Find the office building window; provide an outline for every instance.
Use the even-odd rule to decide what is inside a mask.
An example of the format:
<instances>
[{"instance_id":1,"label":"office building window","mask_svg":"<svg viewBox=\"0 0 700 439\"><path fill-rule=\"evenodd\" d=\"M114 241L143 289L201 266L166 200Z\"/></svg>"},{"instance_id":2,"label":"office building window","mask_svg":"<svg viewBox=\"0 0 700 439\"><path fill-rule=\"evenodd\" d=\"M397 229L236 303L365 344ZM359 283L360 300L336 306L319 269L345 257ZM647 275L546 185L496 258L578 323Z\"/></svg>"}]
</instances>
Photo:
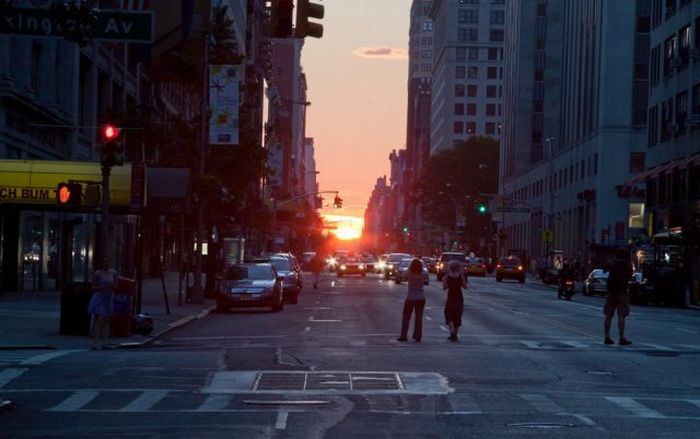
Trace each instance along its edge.
<instances>
[{"instance_id":1,"label":"office building window","mask_svg":"<svg viewBox=\"0 0 700 439\"><path fill-rule=\"evenodd\" d=\"M496 114L496 105L494 104L486 104L486 115L489 116L495 116Z\"/></svg>"},{"instance_id":2,"label":"office building window","mask_svg":"<svg viewBox=\"0 0 700 439\"><path fill-rule=\"evenodd\" d=\"M459 84L455 86L455 97L464 97L465 95L465 86L461 84Z\"/></svg>"},{"instance_id":3,"label":"office building window","mask_svg":"<svg viewBox=\"0 0 700 439\"><path fill-rule=\"evenodd\" d=\"M500 42L504 41L504 33L503 29L491 29L490 31L489 38L491 42Z\"/></svg>"},{"instance_id":4,"label":"office building window","mask_svg":"<svg viewBox=\"0 0 700 439\"><path fill-rule=\"evenodd\" d=\"M497 96L497 87L494 85L487 85L486 91L487 90L486 96L488 97L492 97L492 98Z\"/></svg>"},{"instance_id":5,"label":"office building window","mask_svg":"<svg viewBox=\"0 0 700 439\"><path fill-rule=\"evenodd\" d=\"M467 106L467 115L470 116L475 116L477 112L477 107L475 103L468 103Z\"/></svg>"},{"instance_id":6,"label":"office building window","mask_svg":"<svg viewBox=\"0 0 700 439\"><path fill-rule=\"evenodd\" d=\"M498 68L496 67L488 67L487 70L487 78L490 79L497 79L498 75Z\"/></svg>"},{"instance_id":7,"label":"office building window","mask_svg":"<svg viewBox=\"0 0 700 439\"><path fill-rule=\"evenodd\" d=\"M655 105L649 109L648 114L648 146L655 146L658 142L658 106Z\"/></svg>"},{"instance_id":8,"label":"office building window","mask_svg":"<svg viewBox=\"0 0 700 439\"><path fill-rule=\"evenodd\" d=\"M421 58L424 59L431 59L432 57L432 50L422 50L421 53Z\"/></svg>"},{"instance_id":9,"label":"office building window","mask_svg":"<svg viewBox=\"0 0 700 439\"><path fill-rule=\"evenodd\" d=\"M594 156L594 168L593 172L595 176L596 175L598 174L598 156L597 152Z\"/></svg>"},{"instance_id":10,"label":"office building window","mask_svg":"<svg viewBox=\"0 0 700 439\"><path fill-rule=\"evenodd\" d=\"M464 66L456 66L455 75L457 79L464 79L466 75L466 70Z\"/></svg>"},{"instance_id":11,"label":"office building window","mask_svg":"<svg viewBox=\"0 0 700 439\"><path fill-rule=\"evenodd\" d=\"M464 115L464 104L462 103L455 103L454 106L454 114L457 115Z\"/></svg>"},{"instance_id":12,"label":"office building window","mask_svg":"<svg viewBox=\"0 0 700 439\"><path fill-rule=\"evenodd\" d=\"M547 6L547 4L543 2L539 2L537 5L537 15L540 16L546 16Z\"/></svg>"},{"instance_id":13,"label":"office building window","mask_svg":"<svg viewBox=\"0 0 700 439\"><path fill-rule=\"evenodd\" d=\"M584 179L585 177L585 160L581 160L579 168L580 170L580 179Z\"/></svg>"},{"instance_id":14,"label":"office building window","mask_svg":"<svg viewBox=\"0 0 700 439\"><path fill-rule=\"evenodd\" d=\"M687 106L688 93L685 91L676 95L676 100L675 123L675 130L676 134L683 134L686 130Z\"/></svg>"},{"instance_id":15,"label":"office building window","mask_svg":"<svg viewBox=\"0 0 700 439\"><path fill-rule=\"evenodd\" d=\"M432 71L432 67L431 64L421 64L421 72L425 73L429 73Z\"/></svg>"},{"instance_id":16,"label":"office building window","mask_svg":"<svg viewBox=\"0 0 700 439\"><path fill-rule=\"evenodd\" d=\"M666 141L670 139L672 134L673 112L673 98L669 98L669 99L661 103L661 124L660 141L662 142Z\"/></svg>"},{"instance_id":17,"label":"office building window","mask_svg":"<svg viewBox=\"0 0 700 439\"><path fill-rule=\"evenodd\" d=\"M466 48L464 47L457 47L456 50L456 59L462 61L466 59Z\"/></svg>"},{"instance_id":18,"label":"office building window","mask_svg":"<svg viewBox=\"0 0 700 439\"><path fill-rule=\"evenodd\" d=\"M432 46L432 37L421 37L421 45L428 46Z\"/></svg>"},{"instance_id":19,"label":"office building window","mask_svg":"<svg viewBox=\"0 0 700 439\"><path fill-rule=\"evenodd\" d=\"M433 30L433 25L432 21L426 21L422 23L422 31L425 32L429 32Z\"/></svg>"},{"instance_id":20,"label":"office building window","mask_svg":"<svg viewBox=\"0 0 700 439\"><path fill-rule=\"evenodd\" d=\"M465 42L463 41L467 41L468 37L467 35L468 33L468 29L466 28L459 28L458 31L458 41Z\"/></svg>"},{"instance_id":21,"label":"office building window","mask_svg":"<svg viewBox=\"0 0 700 439\"><path fill-rule=\"evenodd\" d=\"M39 89L41 81L41 67L42 45L36 41L32 41L31 46L31 54L30 77L30 82L32 89L37 97L38 97L40 91Z\"/></svg>"},{"instance_id":22,"label":"office building window","mask_svg":"<svg viewBox=\"0 0 700 439\"><path fill-rule=\"evenodd\" d=\"M499 48L488 48L488 60L500 60L502 55L501 56L502 50Z\"/></svg>"},{"instance_id":23,"label":"office building window","mask_svg":"<svg viewBox=\"0 0 700 439\"><path fill-rule=\"evenodd\" d=\"M478 79L478 67L476 66L469 66L467 72L468 79Z\"/></svg>"},{"instance_id":24,"label":"office building window","mask_svg":"<svg viewBox=\"0 0 700 439\"><path fill-rule=\"evenodd\" d=\"M675 56L676 40L676 36L674 35L665 40L664 47L664 61L663 72L664 76L669 76L673 74L672 62Z\"/></svg>"},{"instance_id":25,"label":"office building window","mask_svg":"<svg viewBox=\"0 0 700 439\"><path fill-rule=\"evenodd\" d=\"M477 97L477 85L467 85L467 97Z\"/></svg>"},{"instance_id":26,"label":"office building window","mask_svg":"<svg viewBox=\"0 0 700 439\"><path fill-rule=\"evenodd\" d=\"M637 173L641 172L645 170L645 152L631 152L629 162L629 172L633 173Z\"/></svg>"},{"instance_id":27,"label":"office building window","mask_svg":"<svg viewBox=\"0 0 700 439\"><path fill-rule=\"evenodd\" d=\"M488 135L495 135L496 131L496 127L494 122L486 122L485 125L485 133Z\"/></svg>"},{"instance_id":28,"label":"office building window","mask_svg":"<svg viewBox=\"0 0 700 439\"><path fill-rule=\"evenodd\" d=\"M466 124L466 133L471 135L476 134L476 122L472 121L467 121Z\"/></svg>"},{"instance_id":29,"label":"office building window","mask_svg":"<svg viewBox=\"0 0 700 439\"><path fill-rule=\"evenodd\" d=\"M464 125L463 122L459 121L455 121L453 125L453 133L458 134L462 134L464 129Z\"/></svg>"},{"instance_id":30,"label":"office building window","mask_svg":"<svg viewBox=\"0 0 700 439\"><path fill-rule=\"evenodd\" d=\"M678 56L681 61L681 65L683 68L688 66L689 60L689 53L691 42L691 28L689 24L679 31L678 36L678 45L679 43L678 52Z\"/></svg>"},{"instance_id":31,"label":"office building window","mask_svg":"<svg viewBox=\"0 0 700 439\"><path fill-rule=\"evenodd\" d=\"M497 11L490 11L490 24L504 24L505 12L496 10Z\"/></svg>"},{"instance_id":32,"label":"office building window","mask_svg":"<svg viewBox=\"0 0 700 439\"><path fill-rule=\"evenodd\" d=\"M467 23L472 24L478 24L479 20L478 10L476 9L471 9L467 10L467 15L466 17Z\"/></svg>"},{"instance_id":33,"label":"office building window","mask_svg":"<svg viewBox=\"0 0 700 439\"><path fill-rule=\"evenodd\" d=\"M700 83L698 83L693 86L692 95L692 112L696 115L700 115Z\"/></svg>"},{"instance_id":34,"label":"office building window","mask_svg":"<svg viewBox=\"0 0 700 439\"><path fill-rule=\"evenodd\" d=\"M475 61L479 59L479 49L475 47L469 47L468 50L468 59L474 61Z\"/></svg>"},{"instance_id":35,"label":"office building window","mask_svg":"<svg viewBox=\"0 0 700 439\"><path fill-rule=\"evenodd\" d=\"M665 19L668 19L674 15L676 11L676 4L677 0L665 0L666 11L665 14Z\"/></svg>"},{"instance_id":36,"label":"office building window","mask_svg":"<svg viewBox=\"0 0 700 439\"><path fill-rule=\"evenodd\" d=\"M458 23L461 24L466 24L467 22L467 13L466 9L460 9L458 12Z\"/></svg>"}]
</instances>

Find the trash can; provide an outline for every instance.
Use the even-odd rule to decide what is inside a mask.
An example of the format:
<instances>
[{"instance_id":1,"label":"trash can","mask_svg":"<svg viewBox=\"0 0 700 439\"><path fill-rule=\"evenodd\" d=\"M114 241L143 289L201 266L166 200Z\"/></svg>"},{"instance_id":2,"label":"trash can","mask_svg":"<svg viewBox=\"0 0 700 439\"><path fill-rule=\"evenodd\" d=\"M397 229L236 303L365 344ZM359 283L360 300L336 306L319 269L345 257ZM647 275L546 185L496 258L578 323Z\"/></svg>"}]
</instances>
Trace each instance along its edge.
<instances>
[{"instance_id":1,"label":"trash can","mask_svg":"<svg viewBox=\"0 0 700 439\"><path fill-rule=\"evenodd\" d=\"M118 277L114 293L114 299L113 315L110 323L112 336L119 337L129 337L132 333L132 306L135 294L136 280L123 277Z\"/></svg>"},{"instance_id":2,"label":"trash can","mask_svg":"<svg viewBox=\"0 0 700 439\"><path fill-rule=\"evenodd\" d=\"M60 334L65 335L73 335L90 336L90 331L91 317L88 313L88 308L92 293L92 284L88 282L72 282L65 285L61 291L60 328Z\"/></svg>"}]
</instances>

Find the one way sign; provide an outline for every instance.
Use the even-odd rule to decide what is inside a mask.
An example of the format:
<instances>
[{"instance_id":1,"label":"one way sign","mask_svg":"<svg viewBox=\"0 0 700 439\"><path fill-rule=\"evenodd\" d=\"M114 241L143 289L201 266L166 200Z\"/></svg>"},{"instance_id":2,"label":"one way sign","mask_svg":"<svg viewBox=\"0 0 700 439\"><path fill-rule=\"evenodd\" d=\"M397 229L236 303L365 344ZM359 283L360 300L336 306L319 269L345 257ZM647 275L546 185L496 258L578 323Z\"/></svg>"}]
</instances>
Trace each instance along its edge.
<instances>
[{"instance_id":1,"label":"one way sign","mask_svg":"<svg viewBox=\"0 0 700 439\"><path fill-rule=\"evenodd\" d=\"M153 12L130 12L119 10L99 10L97 14L98 18L91 31L94 40L114 40L119 41L149 43L153 42ZM0 34L40 37L63 37L60 26L51 10L42 9L12 7L4 10L0 18Z\"/></svg>"}]
</instances>

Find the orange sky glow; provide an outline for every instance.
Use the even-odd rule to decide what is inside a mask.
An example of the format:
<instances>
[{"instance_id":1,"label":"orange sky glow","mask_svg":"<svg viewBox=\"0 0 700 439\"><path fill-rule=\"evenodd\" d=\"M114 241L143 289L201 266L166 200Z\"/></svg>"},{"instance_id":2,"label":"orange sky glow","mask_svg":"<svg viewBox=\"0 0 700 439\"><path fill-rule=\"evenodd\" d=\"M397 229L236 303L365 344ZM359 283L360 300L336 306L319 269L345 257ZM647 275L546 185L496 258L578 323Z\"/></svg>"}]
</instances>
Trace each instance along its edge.
<instances>
[{"instance_id":1,"label":"orange sky glow","mask_svg":"<svg viewBox=\"0 0 700 439\"><path fill-rule=\"evenodd\" d=\"M353 222L343 223L343 228L336 232L348 237L355 236L354 230L361 229L362 217L377 178L389 173L388 156L392 150L402 148L405 143L406 118L408 30L411 0L325 0L324 37L319 40L307 38L303 49L302 62L308 80L310 105L307 115L307 136L315 139L317 168L320 172L318 178L320 190L338 190L344 202L342 210L324 206L322 212L326 218L339 215L358 218Z\"/></svg>"}]
</instances>

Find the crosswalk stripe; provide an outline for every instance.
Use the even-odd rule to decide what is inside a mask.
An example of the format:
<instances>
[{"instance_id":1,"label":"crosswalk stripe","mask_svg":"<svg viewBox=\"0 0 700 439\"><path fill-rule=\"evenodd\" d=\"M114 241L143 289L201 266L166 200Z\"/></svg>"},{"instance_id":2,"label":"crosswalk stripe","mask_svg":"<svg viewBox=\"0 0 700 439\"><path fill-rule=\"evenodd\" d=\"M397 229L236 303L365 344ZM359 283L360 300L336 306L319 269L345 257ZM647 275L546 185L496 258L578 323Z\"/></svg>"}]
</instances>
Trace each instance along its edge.
<instances>
[{"instance_id":1,"label":"crosswalk stripe","mask_svg":"<svg viewBox=\"0 0 700 439\"><path fill-rule=\"evenodd\" d=\"M23 374L27 369L13 368L8 368L0 371L0 389L1 389L15 379Z\"/></svg>"},{"instance_id":2,"label":"crosswalk stripe","mask_svg":"<svg viewBox=\"0 0 700 439\"><path fill-rule=\"evenodd\" d=\"M84 350L60 350L62 351L51 352L33 356L21 362L20 364L25 365L39 365L44 363L52 359L62 356L70 354L76 352L80 352Z\"/></svg>"},{"instance_id":3,"label":"crosswalk stripe","mask_svg":"<svg viewBox=\"0 0 700 439\"><path fill-rule=\"evenodd\" d=\"M700 408L700 400L694 399L685 400L691 404L695 405L696 407Z\"/></svg>"},{"instance_id":4,"label":"crosswalk stripe","mask_svg":"<svg viewBox=\"0 0 700 439\"><path fill-rule=\"evenodd\" d=\"M550 399L543 395L539 394L521 394L520 397L524 399L531 405L540 412L545 413L558 413L564 411L560 406Z\"/></svg>"},{"instance_id":5,"label":"crosswalk stripe","mask_svg":"<svg viewBox=\"0 0 700 439\"><path fill-rule=\"evenodd\" d=\"M213 411L218 411L226 409L230 403L231 399L232 399L231 395L223 394L213 394L208 396L206 400L195 410L202 412Z\"/></svg>"},{"instance_id":6,"label":"crosswalk stripe","mask_svg":"<svg viewBox=\"0 0 700 439\"><path fill-rule=\"evenodd\" d=\"M607 400L615 404L632 413L636 416L644 418L665 418L666 416L646 406L632 398L626 397L606 397Z\"/></svg>"},{"instance_id":7,"label":"crosswalk stripe","mask_svg":"<svg viewBox=\"0 0 700 439\"><path fill-rule=\"evenodd\" d=\"M67 412L76 411L80 409L98 396L99 392L92 390L80 390L75 392L65 400L52 408L51 408L46 411L63 412Z\"/></svg>"},{"instance_id":8,"label":"crosswalk stripe","mask_svg":"<svg viewBox=\"0 0 700 439\"><path fill-rule=\"evenodd\" d=\"M140 412L147 411L156 405L161 400L167 396L168 391L164 390L147 390L142 393L136 398L118 411L123 412Z\"/></svg>"}]
</instances>

